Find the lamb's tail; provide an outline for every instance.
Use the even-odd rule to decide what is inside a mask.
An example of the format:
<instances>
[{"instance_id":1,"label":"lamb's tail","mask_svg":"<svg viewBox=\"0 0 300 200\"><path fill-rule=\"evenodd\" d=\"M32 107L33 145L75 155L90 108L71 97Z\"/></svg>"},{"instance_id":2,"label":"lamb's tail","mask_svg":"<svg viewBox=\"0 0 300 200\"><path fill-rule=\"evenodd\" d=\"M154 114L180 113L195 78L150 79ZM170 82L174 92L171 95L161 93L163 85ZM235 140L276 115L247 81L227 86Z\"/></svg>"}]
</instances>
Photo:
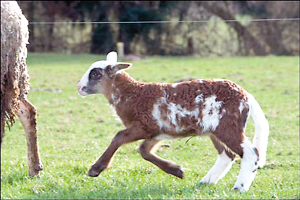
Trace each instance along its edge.
<instances>
[{"instance_id":1,"label":"lamb's tail","mask_svg":"<svg viewBox=\"0 0 300 200\"><path fill-rule=\"evenodd\" d=\"M258 167L261 168L265 165L266 161L266 155L268 142L269 130L269 125L267 120L260 106L256 100L255 100L254 96L249 93L247 93L249 106L250 106L250 114L254 122L255 128L255 134L253 140L253 144L257 149L259 153L259 156Z\"/></svg>"}]
</instances>

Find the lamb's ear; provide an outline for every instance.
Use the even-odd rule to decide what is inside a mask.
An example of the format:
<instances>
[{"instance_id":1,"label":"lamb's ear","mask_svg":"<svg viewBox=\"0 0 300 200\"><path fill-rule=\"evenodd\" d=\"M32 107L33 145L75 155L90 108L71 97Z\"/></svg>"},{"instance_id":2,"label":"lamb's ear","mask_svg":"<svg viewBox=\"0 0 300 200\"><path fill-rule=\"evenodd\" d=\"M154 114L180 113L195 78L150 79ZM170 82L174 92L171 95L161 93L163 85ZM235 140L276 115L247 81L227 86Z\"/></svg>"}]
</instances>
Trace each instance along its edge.
<instances>
[{"instance_id":1,"label":"lamb's ear","mask_svg":"<svg viewBox=\"0 0 300 200\"><path fill-rule=\"evenodd\" d=\"M105 70L105 71L110 78L111 78L120 70L124 70L129 68L133 65L130 63L117 63L113 65L108 65Z\"/></svg>"},{"instance_id":2,"label":"lamb's ear","mask_svg":"<svg viewBox=\"0 0 300 200\"><path fill-rule=\"evenodd\" d=\"M115 72L119 71L120 70L124 70L129 68L133 65L130 63L115 63L117 64L113 65L113 68Z\"/></svg>"},{"instance_id":3,"label":"lamb's ear","mask_svg":"<svg viewBox=\"0 0 300 200\"><path fill-rule=\"evenodd\" d=\"M106 60L110 62L115 63L117 62L117 53L113 51L109 53L108 53L106 57Z\"/></svg>"}]
</instances>

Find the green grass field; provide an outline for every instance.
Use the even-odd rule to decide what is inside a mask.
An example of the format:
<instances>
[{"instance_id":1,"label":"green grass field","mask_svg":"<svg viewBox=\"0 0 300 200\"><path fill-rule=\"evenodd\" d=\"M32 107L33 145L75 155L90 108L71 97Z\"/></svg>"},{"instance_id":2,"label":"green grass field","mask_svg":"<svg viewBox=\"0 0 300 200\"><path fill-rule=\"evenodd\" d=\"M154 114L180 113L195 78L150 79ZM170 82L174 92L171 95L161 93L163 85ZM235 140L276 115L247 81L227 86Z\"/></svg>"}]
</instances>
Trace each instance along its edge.
<instances>
[{"instance_id":1,"label":"green grass field","mask_svg":"<svg viewBox=\"0 0 300 200\"><path fill-rule=\"evenodd\" d=\"M199 181L209 170L215 162L217 153L208 137L193 137L187 142L188 138L179 139L163 142L164 146L159 149L158 155L166 159L172 160L186 169L184 180L179 179L164 172L141 157L137 148L141 141L122 146L115 155L112 167L95 178L87 176L88 169L102 154L115 134L124 127L113 114L113 110L103 95L92 95L82 99L77 93L77 82L92 63L105 57L104 56L86 55L29 54L27 62L29 73L31 77L31 89L28 98L38 108L38 139L41 157L44 169L39 178L28 176L27 157L27 150L24 132L18 119L11 130L7 130L1 149L1 199L107 199L212 199L299 199L299 57L274 57L212 58L174 57L150 57L144 60L133 62L133 67L127 70L136 80L151 82L174 82L179 79L191 77L200 78L218 78L229 79L239 84L255 96L265 113L270 125L270 133L266 167L257 171L257 175L247 194L231 190L238 176L240 165L240 159L236 160L228 174L215 185L200 185ZM254 131L253 123L250 119L245 134L252 139ZM58 89L50 91L45 88Z\"/></svg>"}]
</instances>

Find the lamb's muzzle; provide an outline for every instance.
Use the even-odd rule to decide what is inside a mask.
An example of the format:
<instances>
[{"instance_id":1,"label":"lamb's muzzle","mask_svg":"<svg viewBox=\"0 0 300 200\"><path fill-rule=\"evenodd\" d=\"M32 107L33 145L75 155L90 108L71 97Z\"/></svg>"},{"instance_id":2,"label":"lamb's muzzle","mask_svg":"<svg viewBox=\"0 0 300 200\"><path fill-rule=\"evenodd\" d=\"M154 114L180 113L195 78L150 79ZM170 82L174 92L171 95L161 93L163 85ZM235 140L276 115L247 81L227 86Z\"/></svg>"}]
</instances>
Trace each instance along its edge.
<instances>
[{"instance_id":1,"label":"lamb's muzzle","mask_svg":"<svg viewBox=\"0 0 300 200\"><path fill-rule=\"evenodd\" d=\"M140 153L144 159L151 162L166 172L179 178L183 178L183 172L179 166L172 162L161 158L154 154L160 140L188 136L209 134L219 154L215 165L201 181L201 183L217 183L230 169L236 154L242 158L240 173L234 187L243 192L248 190L254 178L257 167L265 165L269 128L268 123L261 108L254 97L237 84L228 80L214 79L197 79L174 84L168 83L145 83L134 80L124 70L129 68L131 63L117 63L116 52L107 55L107 60L94 62L78 83L78 93L82 96L99 93L103 94L113 106L126 128L116 135L108 148L90 170L89 175L94 177L110 166L112 156L121 145L138 140L145 139L140 148ZM254 119L255 129L254 145L245 137L244 132L249 115Z\"/></svg>"}]
</instances>

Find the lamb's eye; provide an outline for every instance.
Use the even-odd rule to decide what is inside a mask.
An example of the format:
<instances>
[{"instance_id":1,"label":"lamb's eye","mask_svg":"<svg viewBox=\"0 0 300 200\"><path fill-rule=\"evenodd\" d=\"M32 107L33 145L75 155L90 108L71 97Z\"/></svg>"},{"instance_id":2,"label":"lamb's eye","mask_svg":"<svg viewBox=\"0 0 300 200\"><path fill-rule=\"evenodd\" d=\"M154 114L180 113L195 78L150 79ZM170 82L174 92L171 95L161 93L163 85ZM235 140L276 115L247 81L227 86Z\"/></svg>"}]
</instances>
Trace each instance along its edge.
<instances>
[{"instance_id":1,"label":"lamb's eye","mask_svg":"<svg viewBox=\"0 0 300 200\"><path fill-rule=\"evenodd\" d=\"M92 70L91 71L89 75L89 79L92 80L98 80L102 77L101 70L102 69L98 69L96 68Z\"/></svg>"}]
</instances>

